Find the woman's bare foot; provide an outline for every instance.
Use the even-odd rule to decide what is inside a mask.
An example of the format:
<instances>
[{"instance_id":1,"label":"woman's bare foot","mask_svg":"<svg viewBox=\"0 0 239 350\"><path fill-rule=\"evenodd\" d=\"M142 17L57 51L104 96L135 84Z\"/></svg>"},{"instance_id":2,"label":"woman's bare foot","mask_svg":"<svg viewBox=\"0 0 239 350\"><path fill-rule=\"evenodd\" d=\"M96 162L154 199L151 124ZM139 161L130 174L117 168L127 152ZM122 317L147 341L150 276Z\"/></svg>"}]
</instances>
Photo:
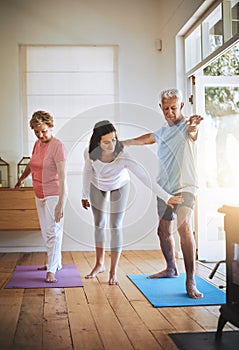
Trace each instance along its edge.
<instances>
[{"instance_id":1,"label":"woman's bare foot","mask_svg":"<svg viewBox=\"0 0 239 350\"><path fill-rule=\"evenodd\" d=\"M45 281L49 283L53 283L57 282L57 278L56 280L54 273L50 272L47 272Z\"/></svg>"},{"instance_id":2,"label":"woman's bare foot","mask_svg":"<svg viewBox=\"0 0 239 350\"><path fill-rule=\"evenodd\" d=\"M109 285L119 285L119 282L116 275L115 274L111 274L110 272L109 281Z\"/></svg>"},{"instance_id":3,"label":"woman's bare foot","mask_svg":"<svg viewBox=\"0 0 239 350\"><path fill-rule=\"evenodd\" d=\"M95 277L97 277L95 276L99 273L103 273L105 270L105 266L100 264L97 264L89 274L84 277L87 279L91 279Z\"/></svg>"},{"instance_id":4,"label":"woman's bare foot","mask_svg":"<svg viewBox=\"0 0 239 350\"><path fill-rule=\"evenodd\" d=\"M203 298L203 293L202 293L198 290L194 281L190 282L188 282L186 283L186 287L187 293L190 298L197 299Z\"/></svg>"},{"instance_id":5,"label":"woman's bare foot","mask_svg":"<svg viewBox=\"0 0 239 350\"><path fill-rule=\"evenodd\" d=\"M176 268L172 269L167 268L167 269L161 271L155 274L148 276L146 277L149 278L174 278L179 276L179 274Z\"/></svg>"},{"instance_id":6,"label":"woman's bare foot","mask_svg":"<svg viewBox=\"0 0 239 350\"><path fill-rule=\"evenodd\" d=\"M36 270L42 270L40 271L47 270L47 266L45 265L41 267L36 268L38 269Z\"/></svg>"}]
</instances>

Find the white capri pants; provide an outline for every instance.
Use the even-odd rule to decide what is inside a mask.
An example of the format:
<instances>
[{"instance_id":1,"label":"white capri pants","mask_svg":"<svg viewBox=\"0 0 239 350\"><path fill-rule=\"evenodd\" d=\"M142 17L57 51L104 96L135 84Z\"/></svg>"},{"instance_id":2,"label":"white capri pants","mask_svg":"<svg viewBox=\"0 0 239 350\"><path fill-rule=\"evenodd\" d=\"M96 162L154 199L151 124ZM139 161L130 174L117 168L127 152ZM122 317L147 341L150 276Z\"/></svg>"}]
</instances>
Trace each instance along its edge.
<instances>
[{"instance_id":1,"label":"white capri pants","mask_svg":"<svg viewBox=\"0 0 239 350\"><path fill-rule=\"evenodd\" d=\"M63 226L64 220L62 219L57 224L55 221L55 208L59 200L59 196L50 196L42 199L36 198L36 204L40 225L43 239L47 252L48 257L47 272L56 273L56 271L62 268L62 259L61 254L63 231Z\"/></svg>"},{"instance_id":2,"label":"white capri pants","mask_svg":"<svg viewBox=\"0 0 239 350\"><path fill-rule=\"evenodd\" d=\"M122 224L126 208L128 198L129 188L129 183L120 188L109 192L109 197L110 201L109 205L110 207L108 213L107 207L108 207L107 192L99 190L91 183L90 198L91 204L94 217L95 231L95 243L105 243L106 239L106 232L107 217L109 213L110 220L110 230L111 236L110 245L111 251L121 252L122 248L123 239L122 232Z\"/></svg>"}]
</instances>

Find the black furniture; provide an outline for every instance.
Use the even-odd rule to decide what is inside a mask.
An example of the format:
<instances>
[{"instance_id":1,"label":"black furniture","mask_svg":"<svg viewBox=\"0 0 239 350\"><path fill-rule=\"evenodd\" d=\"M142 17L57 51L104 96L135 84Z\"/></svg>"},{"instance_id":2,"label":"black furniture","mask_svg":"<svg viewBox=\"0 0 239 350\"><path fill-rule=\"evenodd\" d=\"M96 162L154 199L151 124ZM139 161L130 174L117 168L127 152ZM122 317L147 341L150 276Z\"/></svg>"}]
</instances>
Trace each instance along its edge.
<instances>
[{"instance_id":1,"label":"black furniture","mask_svg":"<svg viewBox=\"0 0 239 350\"><path fill-rule=\"evenodd\" d=\"M221 306L220 311L220 315L216 335L216 339L219 340L221 339L223 327L228 321L237 327L239 327L239 205L235 206L225 205L218 211L225 214L224 221L224 227L226 235L226 304Z\"/></svg>"}]
</instances>

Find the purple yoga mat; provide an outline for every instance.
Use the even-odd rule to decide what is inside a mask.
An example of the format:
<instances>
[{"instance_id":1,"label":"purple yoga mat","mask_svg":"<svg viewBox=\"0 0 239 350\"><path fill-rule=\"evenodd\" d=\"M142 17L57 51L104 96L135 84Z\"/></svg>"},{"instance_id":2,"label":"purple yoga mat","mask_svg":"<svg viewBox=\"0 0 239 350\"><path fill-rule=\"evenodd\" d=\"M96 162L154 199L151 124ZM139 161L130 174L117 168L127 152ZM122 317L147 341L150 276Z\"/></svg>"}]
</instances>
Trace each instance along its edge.
<instances>
[{"instance_id":1,"label":"purple yoga mat","mask_svg":"<svg viewBox=\"0 0 239 350\"><path fill-rule=\"evenodd\" d=\"M5 288L9 289L10 288L56 288L79 287L83 287L82 281L76 265L72 264L64 264L62 269L56 272L57 282L53 283L49 283L45 282L46 271L37 270L38 266L16 266L15 270L11 278L7 284L6 284Z\"/></svg>"}]
</instances>

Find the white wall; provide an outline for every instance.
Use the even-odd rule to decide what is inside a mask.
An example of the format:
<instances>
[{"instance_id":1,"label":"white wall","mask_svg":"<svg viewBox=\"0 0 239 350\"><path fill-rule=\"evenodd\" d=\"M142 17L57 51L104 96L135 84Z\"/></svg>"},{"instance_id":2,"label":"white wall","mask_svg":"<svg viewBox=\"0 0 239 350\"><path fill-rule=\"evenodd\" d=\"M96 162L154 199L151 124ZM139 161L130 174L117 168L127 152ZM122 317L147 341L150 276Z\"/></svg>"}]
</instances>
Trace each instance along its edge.
<instances>
[{"instance_id":1,"label":"white wall","mask_svg":"<svg viewBox=\"0 0 239 350\"><path fill-rule=\"evenodd\" d=\"M24 44L79 44L94 45L115 44L119 45L119 103L118 113L119 133L121 138L133 136L159 127L163 119L157 107L157 95L162 88L176 86L176 61L175 36L180 29L204 1L178 0L51 0L0 0L0 41L1 45L0 66L0 103L1 107L0 128L0 156L11 164L11 187L16 182L16 164L23 155L22 122L20 94L19 45ZM131 190L132 200L125 218L125 241L128 249L149 249L157 248L156 226L157 220L155 200L147 189L134 179ZM69 200L66 210L64 250L91 249L93 245L93 236L92 215L83 211L80 207L80 174L69 174ZM0 251L42 250L42 245L39 232L0 232ZM149 165L151 173L156 174L157 164L154 146L143 150L132 148L131 152L143 163ZM161 53L155 50L155 41L158 37L162 40L163 48ZM128 127L122 126L128 123Z\"/></svg>"}]
</instances>

